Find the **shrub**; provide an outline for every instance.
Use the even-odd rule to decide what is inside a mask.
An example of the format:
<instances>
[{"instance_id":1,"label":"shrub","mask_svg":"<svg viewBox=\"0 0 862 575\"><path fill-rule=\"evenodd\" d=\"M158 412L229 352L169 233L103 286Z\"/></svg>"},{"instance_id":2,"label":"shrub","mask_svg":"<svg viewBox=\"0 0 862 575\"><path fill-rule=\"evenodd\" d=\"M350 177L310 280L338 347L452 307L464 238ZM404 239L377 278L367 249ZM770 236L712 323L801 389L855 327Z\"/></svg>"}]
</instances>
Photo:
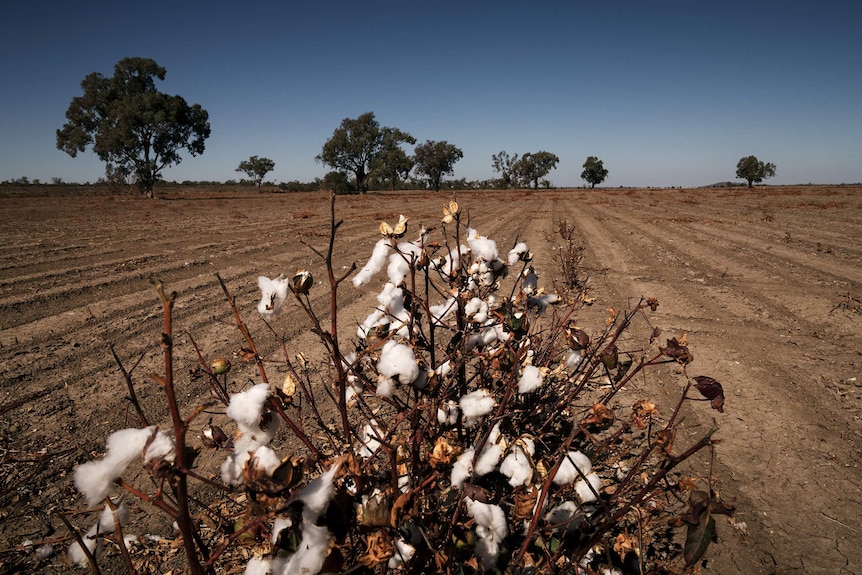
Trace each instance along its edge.
<instances>
[{"instance_id":1,"label":"shrub","mask_svg":"<svg viewBox=\"0 0 862 575\"><path fill-rule=\"evenodd\" d=\"M730 513L713 492L709 464L692 457L702 450L712 451L715 427L687 442L680 432L681 407L688 401L709 400L712 408L723 412L722 384L706 376L689 377L692 355L684 336L659 345L643 311L658 307L656 299L643 299L624 313L610 308L605 323L591 329L578 324L583 297L564 306L541 286L527 244L519 243L504 254L493 240L464 225L456 202L446 205L440 231L421 229L407 242L409 218L380 225L381 236L364 268L337 275L335 199L332 195L329 249L317 253L329 292L329 310L314 309L309 292L317 288L310 272L302 270L292 277L257 278L262 297L257 309L277 343L280 309L289 297L298 302L323 350L323 363L316 364L309 349L292 357L283 345L281 359L263 358L223 279L218 279L246 344L241 359L256 366L259 380L244 390L228 388L230 360L198 354L201 367L231 424L203 426L202 445L191 445L188 431L203 407L180 406L173 375L172 312L175 297L155 282L163 307L165 373L159 377L171 415L172 430L151 426L120 431L108 438L106 457L77 467L74 481L91 506L103 501L108 505L96 527L73 544L73 559L93 563L108 536L123 549L123 498L129 493L176 520L191 573L234 572L258 573L351 572L673 573L695 566L715 534L715 513ZM359 326L349 353L338 338L338 290L349 277L357 288L370 286L385 272L375 308ZM677 365L682 385L679 399L664 415L651 398L636 396L635 381L666 363ZM216 480L195 467L193 455L204 446L225 453ZM154 487L136 487L122 478L133 461L140 460ZM287 372L279 386L269 382L273 365ZM129 394L143 424L146 420L127 375ZM685 542L673 538L672 528L685 527ZM288 428L287 442L274 441L281 426ZM211 517L205 530L199 512Z\"/></svg>"}]
</instances>

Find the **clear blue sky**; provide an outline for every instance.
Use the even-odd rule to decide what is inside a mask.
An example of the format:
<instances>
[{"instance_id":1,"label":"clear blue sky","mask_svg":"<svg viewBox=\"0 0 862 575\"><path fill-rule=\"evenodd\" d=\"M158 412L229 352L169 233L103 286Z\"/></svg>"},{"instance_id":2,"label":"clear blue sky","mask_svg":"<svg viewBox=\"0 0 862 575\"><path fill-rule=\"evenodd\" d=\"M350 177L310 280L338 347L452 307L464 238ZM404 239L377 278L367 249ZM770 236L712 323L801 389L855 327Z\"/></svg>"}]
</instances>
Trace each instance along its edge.
<instances>
[{"instance_id":1,"label":"clear blue sky","mask_svg":"<svg viewBox=\"0 0 862 575\"><path fill-rule=\"evenodd\" d=\"M406 130L419 140L446 140L464 150L454 177L492 178L491 155L503 149L513 154L547 149L561 158L550 178L556 186L581 186L580 172L587 155L597 155L611 172L605 186L694 186L735 179L735 162L750 153L778 165L773 184L862 182L862 1L839 1L591 1L312 1L72 1L4 0L0 11L0 181L24 176L43 180L94 181L105 173L102 165L90 150L74 159L56 149L54 136L73 97L81 94L80 81L92 71L112 76L114 63L127 56L149 57L168 70L160 89L207 108L213 130L204 154L163 171L166 180L223 180L241 177L234 168L251 155L267 156L277 163L271 181L312 180L328 170L313 160L342 119L373 111L381 124Z\"/></svg>"}]
</instances>

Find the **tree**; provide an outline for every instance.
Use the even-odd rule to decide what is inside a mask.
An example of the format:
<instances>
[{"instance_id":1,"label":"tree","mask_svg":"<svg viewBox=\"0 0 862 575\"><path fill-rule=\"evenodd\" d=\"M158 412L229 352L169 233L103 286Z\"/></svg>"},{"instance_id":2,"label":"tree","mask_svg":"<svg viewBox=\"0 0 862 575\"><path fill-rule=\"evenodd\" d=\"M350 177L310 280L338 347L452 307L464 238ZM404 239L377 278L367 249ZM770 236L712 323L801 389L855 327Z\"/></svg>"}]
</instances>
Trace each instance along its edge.
<instances>
[{"instance_id":1,"label":"tree","mask_svg":"<svg viewBox=\"0 0 862 575\"><path fill-rule=\"evenodd\" d=\"M371 173L374 174L374 179L384 185L388 183L391 190L394 190L400 178L406 178L414 166L414 160L399 146L402 141L412 144L416 142L414 137L391 128L383 128L383 145L380 151L371 163Z\"/></svg>"},{"instance_id":2,"label":"tree","mask_svg":"<svg viewBox=\"0 0 862 575\"><path fill-rule=\"evenodd\" d=\"M90 146L103 162L130 169L145 194L152 199L154 184L161 179L161 171L167 167L181 162L180 151L184 149L192 156L202 154L211 131L207 112L198 104L190 105L181 97L168 95L156 90L155 79L164 80L166 71L153 60L144 58L125 58L116 63L113 77L107 78L98 73L90 73L81 83L83 96L74 97L66 113L67 123L56 132L58 148L73 157Z\"/></svg>"},{"instance_id":3,"label":"tree","mask_svg":"<svg viewBox=\"0 0 862 575\"><path fill-rule=\"evenodd\" d=\"M771 163L765 163L758 160L755 156L751 155L740 159L737 165L736 177L747 180L749 188L753 187L753 183L760 183L764 179L774 177L776 173L776 166Z\"/></svg>"},{"instance_id":4,"label":"tree","mask_svg":"<svg viewBox=\"0 0 862 575\"><path fill-rule=\"evenodd\" d=\"M534 189L538 189L539 181L553 169L555 169L559 159L555 154L544 151L540 151L535 153L526 153L513 166L515 175L519 181L527 185L532 185Z\"/></svg>"},{"instance_id":5,"label":"tree","mask_svg":"<svg viewBox=\"0 0 862 575\"><path fill-rule=\"evenodd\" d=\"M603 161L594 156L589 156L583 165L584 169L580 177L590 184L592 189L593 188L604 181L608 175L608 170L604 168Z\"/></svg>"},{"instance_id":6,"label":"tree","mask_svg":"<svg viewBox=\"0 0 862 575\"><path fill-rule=\"evenodd\" d=\"M325 176L321 184L322 188L330 191L338 195L351 194L355 193L352 185L346 173L339 171L330 171Z\"/></svg>"},{"instance_id":7,"label":"tree","mask_svg":"<svg viewBox=\"0 0 862 575\"><path fill-rule=\"evenodd\" d=\"M409 134L394 128L381 128L375 117L373 112L368 112L355 119L345 118L329 140L324 145L322 151L315 159L333 168L334 170L353 173L357 190L362 194L368 191L368 179L372 172L381 166L381 155L392 145L397 146L402 142L415 143L415 139Z\"/></svg>"},{"instance_id":8,"label":"tree","mask_svg":"<svg viewBox=\"0 0 862 575\"><path fill-rule=\"evenodd\" d=\"M275 162L270 159L254 155L247 160L241 162L235 171L244 173L250 177L255 184L259 191L265 175L273 170L275 166Z\"/></svg>"},{"instance_id":9,"label":"tree","mask_svg":"<svg viewBox=\"0 0 862 575\"><path fill-rule=\"evenodd\" d=\"M500 186L504 188L514 188L518 183L516 174L514 169L517 164L519 157L518 153L511 157L506 151L502 151L492 156L492 166L494 171L500 173Z\"/></svg>"},{"instance_id":10,"label":"tree","mask_svg":"<svg viewBox=\"0 0 862 575\"><path fill-rule=\"evenodd\" d=\"M414 153L415 168L418 173L427 176L432 188L436 191L440 191L442 176L454 173L453 165L463 157L463 151L446 141L433 141L429 140L422 144L416 146Z\"/></svg>"}]
</instances>

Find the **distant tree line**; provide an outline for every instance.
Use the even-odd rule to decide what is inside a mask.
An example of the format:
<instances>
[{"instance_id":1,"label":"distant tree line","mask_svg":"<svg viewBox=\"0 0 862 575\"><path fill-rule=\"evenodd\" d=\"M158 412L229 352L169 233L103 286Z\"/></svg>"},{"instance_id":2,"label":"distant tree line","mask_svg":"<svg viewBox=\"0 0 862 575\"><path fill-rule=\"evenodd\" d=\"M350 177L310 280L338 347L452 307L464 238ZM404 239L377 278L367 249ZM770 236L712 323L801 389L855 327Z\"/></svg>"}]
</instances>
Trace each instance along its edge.
<instances>
[{"instance_id":1,"label":"distant tree line","mask_svg":"<svg viewBox=\"0 0 862 575\"><path fill-rule=\"evenodd\" d=\"M96 73L88 74L81 83L83 94L73 98L66 114L67 122L56 133L56 147L72 156L91 148L106 165L104 182L116 187L136 186L149 197L154 197L154 185L162 180L162 170L181 162L183 151L192 156L202 154L211 131L208 113L198 104L189 105L181 96L164 94L157 89L155 82L164 80L166 71L153 60L144 58L125 58L116 63L112 78ZM547 176L561 161L556 154L544 150L512 155L505 151L492 155L491 168L499 177L486 180L444 179L454 174L454 165L463 158L463 150L448 142L428 140L421 144L410 134L397 128L381 126L371 111L354 118L344 118L314 159L332 170L311 182L287 182L277 185L281 190L302 191L325 188L341 194L366 192L370 190L421 189L549 188L551 183ZM273 186L265 177L276 168L274 160L253 154L235 169L250 178L240 180L238 185ZM749 187L775 175L776 165L758 160L755 156L745 156L737 164L736 176L747 181ZM597 156L589 156L583 165L582 179L593 188L607 179L609 172ZM2 184L28 185L42 183L25 177ZM52 184L61 184L62 180L53 177ZM415 146L411 155L404 146Z\"/></svg>"}]
</instances>

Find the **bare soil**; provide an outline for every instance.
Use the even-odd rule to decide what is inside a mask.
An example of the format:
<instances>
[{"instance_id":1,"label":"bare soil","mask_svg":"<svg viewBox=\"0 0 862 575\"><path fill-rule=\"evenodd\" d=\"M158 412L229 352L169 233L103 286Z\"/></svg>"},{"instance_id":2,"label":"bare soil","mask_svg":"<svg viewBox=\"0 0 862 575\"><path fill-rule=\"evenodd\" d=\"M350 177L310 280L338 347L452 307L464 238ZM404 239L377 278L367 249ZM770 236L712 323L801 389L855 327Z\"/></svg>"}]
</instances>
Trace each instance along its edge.
<instances>
[{"instance_id":1,"label":"bare soil","mask_svg":"<svg viewBox=\"0 0 862 575\"><path fill-rule=\"evenodd\" d=\"M506 247L517 239L528 241L547 284L554 279L550 243L560 217L574 224L584 247L595 303L584 315L602 317L608 305L622 309L647 295L661 302L649 319L668 337L685 332L695 358L691 369L723 382L727 399L724 415L705 409L686 414L688 427L706 429L714 416L720 427L715 472L722 499L738 508L733 522L719 516L718 543L708 549L703 574L862 574L862 304L862 189L855 187L766 187L745 189L459 192L457 198L479 230ZM58 514L66 510L74 524L85 529L90 518L73 514L85 505L70 482L74 466L102 452L108 433L136 423L128 405L125 383L109 349L112 345L128 370L137 365L132 374L144 407L153 422L168 421L158 387L147 375L160 370L161 307L148 280L154 276L179 293L175 317L177 368L188 409L210 398L204 382L192 377L197 362L190 336L208 357L229 356L243 344L213 271L224 277L253 333L266 334L257 312L257 275L291 274L302 267L322 278L321 262L303 242L323 250L329 231L329 197L324 194L284 194L229 190L160 189L161 200L152 201L85 188L65 191L0 190L0 572L69 572L60 541L54 556L40 560L20 547L23 541L48 542L69 538ZM365 263L376 240L378 222L405 213L413 222L438 223L445 194L403 192L338 198L338 217L344 220L335 254L339 267ZM374 304L374 290L358 290L347 284L340 291L342 326L347 339ZM292 353L312 347L313 340L295 306L279 321ZM230 372L238 387L254 376L250 369ZM670 396L680 381L656 380ZM320 310L327 306L322 293L313 300Z\"/></svg>"}]
</instances>

